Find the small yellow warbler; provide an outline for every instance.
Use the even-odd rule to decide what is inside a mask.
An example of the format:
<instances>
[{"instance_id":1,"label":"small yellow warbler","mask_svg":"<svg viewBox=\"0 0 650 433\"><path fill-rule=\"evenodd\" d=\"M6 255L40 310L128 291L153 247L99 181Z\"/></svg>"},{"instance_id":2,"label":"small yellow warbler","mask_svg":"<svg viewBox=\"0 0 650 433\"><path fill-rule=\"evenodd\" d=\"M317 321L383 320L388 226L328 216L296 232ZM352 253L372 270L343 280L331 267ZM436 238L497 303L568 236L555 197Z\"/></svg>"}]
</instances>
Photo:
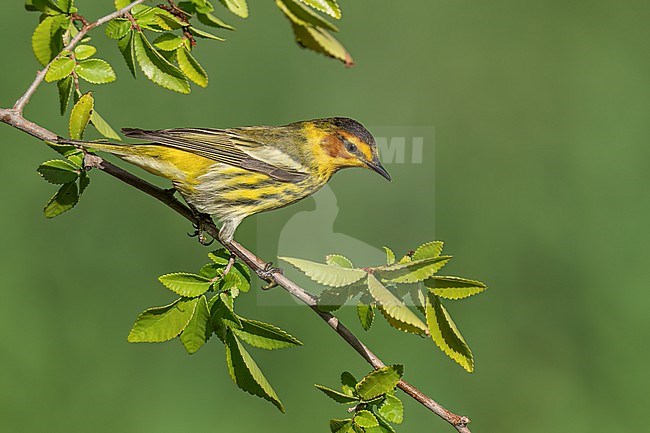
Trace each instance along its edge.
<instances>
[{"instance_id":1,"label":"small yellow warbler","mask_svg":"<svg viewBox=\"0 0 650 433\"><path fill-rule=\"evenodd\" d=\"M390 181L390 176L380 162L376 143L369 131L358 122L349 118L336 117L296 122L282 126L256 126L226 129L183 128L152 131L137 129L122 129L126 136L148 141L141 144L125 144L77 142L72 143L111 153L152 173L171 180L175 188L195 211L217 217L221 223L220 240L230 243L237 227L245 217L291 204L314 193L326 183L337 170L348 167L367 167Z\"/></svg>"}]
</instances>

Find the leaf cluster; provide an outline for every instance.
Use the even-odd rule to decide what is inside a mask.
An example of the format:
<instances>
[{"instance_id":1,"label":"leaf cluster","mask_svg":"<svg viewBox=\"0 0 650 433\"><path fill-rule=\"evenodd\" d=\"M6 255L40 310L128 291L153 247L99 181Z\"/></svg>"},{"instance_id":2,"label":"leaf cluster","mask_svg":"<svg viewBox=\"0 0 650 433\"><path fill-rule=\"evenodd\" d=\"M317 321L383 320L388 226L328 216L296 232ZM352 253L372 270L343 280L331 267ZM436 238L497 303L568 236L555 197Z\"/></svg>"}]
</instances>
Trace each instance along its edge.
<instances>
[{"instance_id":1,"label":"leaf cluster","mask_svg":"<svg viewBox=\"0 0 650 433\"><path fill-rule=\"evenodd\" d=\"M355 268L350 260L340 255L328 255L324 264L301 259L281 257L313 280L328 287L319 295L318 304L323 311L335 311L351 299L356 299L358 318L365 331L370 330L378 310L392 327L401 331L423 336L430 336L442 351L469 372L474 370L474 359L470 349L441 300L460 300L486 291L486 285L481 282L454 276L441 276L436 273L450 261L451 256L442 255L443 243L436 241L423 244L397 261L392 250L385 247L387 259L385 265L363 268Z\"/></svg>"},{"instance_id":2,"label":"leaf cluster","mask_svg":"<svg viewBox=\"0 0 650 433\"><path fill-rule=\"evenodd\" d=\"M352 66L354 63L350 54L338 40L332 36L331 32L338 32L338 28L315 11L320 12L339 20L341 16L341 9L335 0L276 0L276 4L290 22L293 30L296 41L302 47L342 61L347 66Z\"/></svg>"},{"instance_id":3,"label":"leaf cluster","mask_svg":"<svg viewBox=\"0 0 650 433\"><path fill-rule=\"evenodd\" d=\"M151 6L137 5L123 17L115 18L108 23L105 30L106 35L117 42L118 47L130 71L135 77L137 65L149 80L167 89L181 93L190 93L190 81L202 87L208 86L208 75L192 53L198 39L221 41L225 39L206 30L206 26L218 30L236 30L233 26L225 22L216 15L215 7L209 0L184 0L175 4ZM66 43L79 32L79 28L75 19L78 10L74 5L74 0L25 0L26 10L41 12L40 21L32 36L32 48L37 59L44 67L54 60L46 79L50 82L63 80L67 76L83 79L94 84L102 84L114 81L116 77L112 67L105 61L98 59L88 59L97 51L92 47L85 47L70 53L61 52ZM342 11L335 0L276 0L276 5L290 21L299 45L340 60L351 66L352 60L348 52L330 33L338 31L337 27L324 18L321 13L339 20ZM234 14L242 18L247 18L249 13L246 0L220 0L221 5ZM121 10L129 5L130 0L114 0L115 8ZM151 42L145 32L160 34Z\"/></svg>"},{"instance_id":4,"label":"leaf cluster","mask_svg":"<svg viewBox=\"0 0 650 433\"><path fill-rule=\"evenodd\" d=\"M45 181L52 184L61 185L56 194L49 200L44 209L45 216L50 219L70 210L77 204L90 183L90 178L84 166L84 150L71 145L63 145L55 143L48 143L49 147L65 158L46 161L38 167L37 171ZM94 100L92 92L75 97L76 102L71 111L69 123L69 133L71 138L75 140L81 140L87 127L92 121L94 114Z\"/></svg>"},{"instance_id":5,"label":"leaf cluster","mask_svg":"<svg viewBox=\"0 0 650 433\"><path fill-rule=\"evenodd\" d=\"M210 28L218 30L234 30L233 26L223 21L216 15L215 7L209 0L183 0L176 4L172 2L155 6L137 5L124 15L108 22L105 29L105 35L114 40L130 72L136 78L138 69L152 82L166 89L184 94L191 93L190 82L202 87L207 87L209 80L208 74L193 54L198 39L221 41L225 39L206 30ZM71 97L76 104L82 94L80 80L96 85L114 82L117 78L114 68L105 60L94 57L98 50L89 43L91 39L86 37L71 51L63 50L80 31L84 23L73 0L25 0L25 6L28 11L40 12L39 22L32 36L32 49L37 60L46 68L45 81L57 83L61 114L65 116ZM351 64L349 53L327 32L339 30L319 14L323 13L337 19L342 15L336 0L276 0L277 5L292 23L298 44ZM90 123L106 138L120 140L119 135L96 111L92 109ZM246 0L220 0L221 5L230 12L242 18L248 18L248 6ZM130 4L130 0L114 0L115 10L122 10ZM151 35L157 35L151 40Z\"/></svg>"},{"instance_id":6,"label":"leaf cluster","mask_svg":"<svg viewBox=\"0 0 650 433\"><path fill-rule=\"evenodd\" d=\"M48 67L45 77L45 82L56 82L59 95L59 103L61 115L66 114L71 98L76 104L82 96L80 80L93 84L106 84L115 81L117 77L113 68L107 61L94 57L97 51L95 47L88 44L91 39L87 37L71 51L62 50L79 32L75 18L78 11L74 4L74 0L27 0L25 5L27 10L41 12L39 23L32 35L32 48L35 56L41 65ZM119 136L101 116L97 111L92 109L89 123L93 125L102 136L109 138L119 140Z\"/></svg>"},{"instance_id":7,"label":"leaf cluster","mask_svg":"<svg viewBox=\"0 0 650 433\"><path fill-rule=\"evenodd\" d=\"M242 317L235 312L235 301L241 293L248 292L250 288L250 270L239 262L229 265L229 254L224 249L209 253L211 262L203 266L198 273L188 273L182 272L167 274L159 277L159 281L167 288L180 297L168 305L150 308L139 315L128 337L128 342L164 342L178 337L188 354L195 354L214 334L225 345L227 370L235 384L246 392L268 400L284 413L284 408L278 396L245 345L260 349L271 350L293 347L303 345L300 341L278 327L267 323Z\"/></svg>"},{"instance_id":8,"label":"leaf cluster","mask_svg":"<svg viewBox=\"0 0 650 433\"><path fill-rule=\"evenodd\" d=\"M403 404L399 398L395 396L395 389L403 374L403 365L392 365L375 370L358 381L350 372L344 372L341 376L341 392L321 385L314 385L334 401L341 404L354 405L347 411L353 416L343 419L330 419L330 429L332 433L396 433L391 424L401 424L403 420Z\"/></svg>"},{"instance_id":9,"label":"leaf cluster","mask_svg":"<svg viewBox=\"0 0 650 433\"><path fill-rule=\"evenodd\" d=\"M224 41L225 39L198 27L197 23L219 29L233 30L234 28L213 15L214 7L208 0L179 1L178 5L160 5L153 7L142 5L135 6L127 17L114 19L108 23L105 32L108 37L116 41L119 49L132 75L137 77L137 66L149 80L166 89L185 94L190 93L190 82L205 88L208 84L208 74L191 52L197 44L197 39ZM116 8L120 9L128 4L128 1L116 0ZM146 32L159 35L151 42ZM241 10L233 6L237 14L242 16ZM243 0L230 2L245 5Z\"/></svg>"}]
</instances>

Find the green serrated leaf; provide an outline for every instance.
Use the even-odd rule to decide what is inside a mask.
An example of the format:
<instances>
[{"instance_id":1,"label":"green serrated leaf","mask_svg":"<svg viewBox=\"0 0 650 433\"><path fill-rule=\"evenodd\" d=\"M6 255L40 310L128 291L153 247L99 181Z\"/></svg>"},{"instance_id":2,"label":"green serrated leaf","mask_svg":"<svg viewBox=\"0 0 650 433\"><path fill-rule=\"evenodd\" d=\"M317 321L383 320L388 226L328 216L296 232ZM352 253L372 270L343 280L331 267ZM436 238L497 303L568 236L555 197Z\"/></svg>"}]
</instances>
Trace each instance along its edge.
<instances>
[{"instance_id":1,"label":"green serrated leaf","mask_svg":"<svg viewBox=\"0 0 650 433\"><path fill-rule=\"evenodd\" d=\"M346 286L341 288L331 288L323 290L319 296L317 302L318 306L321 311L325 311L332 312L337 310L343 306L348 299L349 295L349 291Z\"/></svg>"},{"instance_id":2,"label":"green serrated leaf","mask_svg":"<svg viewBox=\"0 0 650 433\"><path fill-rule=\"evenodd\" d=\"M373 413L376 417L379 423L379 426L366 429L366 433L396 433L393 427L389 424L387 420L383 418L379 412L376 407L372 409Z\"/></svg>"},{"instance_id":3,"label":"green serrated leaf","mask_svg":"<svg viewBox=\"0 0 650 433\"><path fill-rule=\"evenodd\" d=\"M289 20L298 25L303 26L309 26L320 27L334 31L338 31L338 28L322 17L311 9L305 6L298 0L276 0L276 4Z\"/></svg>"},{"instance_id":4,"label":"green serrated leaf","mask_svg":"<svg viewBox=\"0 0 650 433\"><path fill-rule=\"evenodd\" d=\"M415 251L412 256L413 261L419 260L438 257L442 252L443 247L444 243L440 241L432 241L424 244L418 247Z\"/></svg>"},{"instance_id":5,"label":"green serrated leaf","mask_svg":"<svg viewBox=\"0 0 650 433\"><path fill-rule=\"evenodd\" d=\"M263 349L270 350L292 347L302 346L302 342L283 330L273 325L249 319L240 318L241 324L241 328L232 330L242 342L243 341L252 346Z\"/></svg>"},{"instance_id":6,"label":"green serrated leaf","mask_svg":"<svg viewBox=\"0 0 650 433\"><path fill-rule=\"evenodd\" d=\"M427 297L426 313L429 330L432 338L441 350L470 373L474 371L474 364L472 352L459 331L449 314L436 295L429 293Z\"/></svg>"},{"instance_id":7,"label":"green serrated leaf","mask_svg":"<svg viewBox=\"0 0 650 433\"><path fill-rule=\"evenodd\" d=\"M71 75L57 82L57 84L59 95L60 109L61 115L64 115L67 109L74 86L74 81Z\"/></svg>"},{"instance_id":8,"label":"green serrated leaf","mask_svg":"<svg viewBox=\"0 0 650 433\"><path fill-rule=\"evenodd\" d=\"M214 11L214 8L210 1L206 0L190 0L193 6L193 11L199 12L202 13L208 13ZM180 7L180 2L179 5Z\"/></svg>"},{"instance_id":9,"label":"green serrated leaf","mask_svg":"<svg viewBox=\"0 0 650 433\"><path fill-rule=\"evenodd\" d=\"M379 426L379 423L377 419L374 414L367 410L361 410L355 413L354 419L354 423L363 428L369 428Z\"/></svg>"},{"instance_id":10,"label":"green serrated leaf","mask_svg":"<svg viewBox=\"0 0 650 433\"><path fill-rule=\"evenodd\" d=\"M129 20L120 18L116 18L108 22L106 26L105 31L106 36L110 38L115 40L119 40L125 37L130 31L132 27L132 24Z\"/></svg>"},{"instance_id":11,"label":"green serrated leaf","mask_svg":"<svg viewBox=\"0 0 650 433\"><path fill-rule=\"evenodd\" d=\"M65 160L50 160L40 165L37 170L40 175L49 183L61 185L70 183L75 181L79 175L79 169Z\"/></svg>"},{"instance_id":12,"label":"green serrated leaf","mask_svg":"<svg viewBox=\"0 0 650 433\"><path fill-rule=\"evenodd\" d=\"M152 46L142 33L133 34L134 42L135 55L142 71L148 79L162 87L179 93L186 94L190 93L190 85L183 73L177 68L170 63L159 53Z\"/></svg>"},{"instance_id":13,"label":"green serrated leaf","mask_svg":"<svg viewBox=\"0 0 650 433\"><path fill-rule=\"evenodd\" d=\"M370 295L375 299L381 312L388 318L393 319L388 321L390 325L402 331L420 334L424 334L429 330L419 317L414 313L398 298L371 274L369 274L367 282Z\"/></svg>"},{"instance_id":14,"label":"green serrated leaf","mask_svg":"<svg viewBox=\"0 0 650 433\"><path fill-rule=\"evenodd\" d=\"M398 264L405 264L411 262L412 260L411 256L409 254L405 254L397 263Z\"/></svg>"},{"instance_id":15,"label":"green serrated leaf","mask_svg":"<svg viewBox=\"0 0 650 433\"><path fill-rule=\"evenodd\" d=\"M43 3L45 3L46 7L52 9L52 10L62 14L68 13L69 5L70 7L70 2L67 0L44 0Z\"/></svg>"},{"instance_id":16,"label":"green serrated leaf","mask_svg":"<svg viewBox=\"0 0 650 433\"><path fill-rule=\"evenodd\" d=\"M74 6L74 0L58 0L58 2L60 6L65 12L71 14L71 13L75 13L79 10Z\"/></svg>"},{"instance_id":17,"label":"green serrated leaf","mask_svg":"<svg viewBox=\"0 0 650 433\"><path fill-rule=\"evenodd\" d=\"M118 41L118 47L128 67L134 78L136 77L135 58L135 31L129 31L127 35Z\"/></svg>"},{"instance_id":18,"label":"green serrated leaf","mask_svg":"<svg viewBox=\"0 0 650 433\"><path fill-rule=\"evenodd\" d=\"M189 22L165 10L157 8L155 12L155 21L162 29L168 31L175 30L188 26Z\"/></svg>"},{"instance_id":19,"label":"green serrated leaf","mask_svg":"<svg viewBox=\"0 0 650 433\"><path fill-rule=\"evenodd\" d=\"M202 295L209 290L212 284L210 280L199 275L188 273L171 273L159 277L159 281L166 287L172 291L184 297L196 297Z\"/></svg>"},{"instance_id":20,"label":"green serrated leaf","mask_svg":"<svg viewBox=\"0 0 650 433\"><path fill-rule=\"evenodd\" d=\"M112 82L116 80L116 74L110 64L103 60L99 59L90 59L82 61L77 64L76 71L79 77L93 84L104 84Z\"/></svg>"},{"instance_id":21,"label":"green serrated leaf","mask_svg":"<svg viewBox=\"0 0 650 433\"><path fill-rule=\"evenodd\" d=\"M64 145L56 143L50 142L45 142L50 148L58 153L63 156L66 157L70 156L74 154L83 154L83 152L79 149L74 146L70 145Z\"/></svg>"},{"instance_id":22,"label":"green serrated leaf","mask_svg":"<svg viewBox=\"0 0 650 433\"><path fill-rule=\"evenodd\" d=\"M163 31L158 26L156 19L158 12L159 8L144 5L140 5L137 9L132 10L132 14L138 25L143 28L155 31Z\"/></svg>"},{"instance_id":23,"label":"green serrated leaf","mask_svg":"<svg viewBox=\"0 0 650 433\"><path fill-rule=\"evenodd\" d=\"M247 18L249 13L248 12L248 8L246 0L220 0L231 12L243 18Z\"/></svg>"},{"instance_id":24,"label":"green serrated leaf","mask_svg":"<svg viewBox=\"0 0 650 433\"><path fill-rule=\"evenodd\" d=\"M483 282L452 276L434 276L424 281L424 285L434 294L442 298L453 300L463 299L483 292L488 288Z\"/></svg>"},{"instance_id":25,"label":"green serrated leaf","mask_svg":"<svg viewBox=\"0 0 650 433\"><path fill-rule=\"evenodd\" d=\"M424 315L426 315L425 307L426 299L425 295L421 289L419 284L412 284L408 285L409 295L412 301L414 306Z\"/></svg>"},{"instance_id":26,"label":"green serrated leaf","mask_svg":"<svg viewBox=\"0 0 650 433\"><path fill-rule=\"evenodd\" d=\"M225 41L225 39L202 30L194 27L189 27L189 30L191 34L195 36L203 39L207 39L219 41Z\"/></svg>"},{"instance_id":27,"label":"green serrated leaf","mask_svg":"<svg viewBox=\"0 0 650 433\"><path fill-rule=\"evenodd\" d=\"M233 272L237 272L242 279L248 284L248 288L246 290L242 290L243 292L247 292L250 287L251 281L251 271L245 264L237 262L235 262L235 263L232 267L231 271Z\"/></svg>"},{"instance_id":28,"label":"green serrated leaf","mask_svg":"<svg viewBox=\"0 0 650 433\"><path fill-rule=\"evenodd\" d=\"M250 355L244 348L232 331L226 331L225 341L226 353L226 357L229 373L235 384L243 390L253 395L266 399L276 406L281 412L285 411L283 406L280 400L261 370Z\"/></svg>"},{"instance_id":29,"label":"green serrated leaf","mask_svg":"<svg viewBox=\"0 0 650 433\"><path fill-rule=\"evenodd\" d=\"M370 401L393 390L397 385L403 374L403 365L393 365L378 369L372 372L359 381L356 386L357 394L365 401Z\"/></svg>"},{"instance_id":30,"label":"green serrated leaf","mask_svg":"<svg viewBox=\"0 0 650 433\"><path fill-rule=\"evenodd\" d=\"M405 262L379 268L378 273L382 280L397 283L414 283L422 281L432 276L448 263L452 256L438 256L435 257Z\"/></svg>"},{"instance_id":31,"label":"green serrated leaf","mask_svg":"<svg viewBox=\"0 0 650 433\"><path fill-rule=\"evenodd\" d=\"M180 335L180 339L187 352L190 354L196 353L207 341L212 331L210 323L210 314L205 296L200 296L198 300L195 310L189 322Z\"/></svg>"},{"instance_id":32,"label":"green serrated leaf","mask_svg":"<svg viewBox=\"0 0 650 433\"><path fill-rule=\"evenodd\" d=\"M24 6L27 11L36 11L40 10L34 5L34 1L36 0L25 0L25 4Z\"/></svg>"},{"instance_id":33,"label":"green serrated leaf","mask_svg":"<svg viewBox=\"0 0 650 433\"><path fill-rule=\"evenodd\" d=\"M354 433L353 424L353 419L346 419L340 420L336 419L332 419L330 422L330 429L332 433Z\"/></svg>"},{"instance_id":34,"label":"green serrated leaf","mask_svg":"<svg viewBox=\"0 0 650 433\"><path fill-rule=\"evenodd\" d=\"M385 246L382 248L385 250L387 259L387 265L389 266L394 264L396 259L395 256L395 255L391 249Z\"/></svg>"},{"instance_id":35,"label":"green serrated leaf","mask_svg":"<svg viewBox=\"0 0 650 433\"><path fill-rule=\"evenodd\" d=\"M151 10L152 8L143 4L139 4L134 6L131 10L131 14L135 16L139 16ZM132 0L127 0L130 1Z\"/></svg>"},{"instance_id":36,"label":"green serrated leaf","mask_svg":"<svg viewBox=\"0 0 650 433\"><path fill-rule=\"evenodd\" d=\"M363 328L367 331L371 328L374 318L374 309L372 305L365 304L360 301L357 306L357 314L361 324Z\"/></svg>"},{"instance_id":37,"label":"green serrated leaf","mask_svg":"<svg viewBox=\"0 0 650 433\"><path fill-rule=\"evenodd\" d=\"M155 13L154 20L154 24L150 25L144 28L158 32L171 31L181 28L182 26L178 25L175 21L168 20L167 17L163 17Z\"/></svg>"},{"instance_id":38,"label":"green serrated leaf","mask_svg":"<svg viewBox=\"0 0 650 433\"><path fill-rule=\"evenodd\" d=\"M235 263L227 274L220 280L218 289L221 291L236 290L243 292L248 292L250 289L250 275L246 266L240 263Z\"/></svg>"},{"instance_id":39,"label":"green serrated leaf","mask_svg":"<svg viewBox=\"0 0 650 433\"><path fill-rule=\"evenodd\" d=\"M212 27L221 28L229 30L235 30L235 27L231 26L215 16L210 13L203 13L197 12L196 16L199 21L203 24Z\"/></svg>"},{"instance_id":40,"label":"green serrated leaf","mask_svg":"<svg viewBox=\"0 0 650 433\"><path fill-rule=\"evenodd\" d=\"M73 208L78 203L79 197L77 184L74 182L64 184L45 206L44 211L46 218L51 219Z\"/></svg>"},{"instance_id":41,"label":"green serrated leaf","mask_svg":"<svg viewBox=\"0 0 650 433\"><path fill-rule=\"evenodd\" d=\"M382 307L378 305L378 309L384 318L390 326L396 329L401 331L418 335L426 335L428 332L428 328L425 332L418 326L412 325L399 320L393 317Z\"/></svg>"},{"instance_id":42,"label":"green serrated leaf","mask_svg":"<svg viewBox=\"0 0 650 433\"><path fill-rule=\"evenodd\" d=\"M202 267L199 271L199 275L211 280L215 279L216 282L218 276L221 277L223 276L223 272L224 266L218 265L215 263L208 263Z\"/></svg>"},{"instance_id":43,"label":"green serrated leaf","mask_svg":"<svg viewBox=\"0 0 650 433\"><path fill-rule=\"evenodd\" d=\"M121 141L121 137L117 133L99 114L97 111L93 110L91 115L90 122L101 135L107 138L119 141Z\"/></svg>"},{"instance_id":44,"label":"green serrated leaf","mask_svg":"<svg viewBox=\"0 0 650 433\"><path fill-rule=\"evenodd\" d=\"M85 170L82 170L79 177L79 197L80 199L82 195L90 184L91 180L88 174Z\"/></svg>"},{"instance_id":45,"label":"green serrated leaf","mask_svg":"<svg viewBox=\"0 0 650 433\"><path fill-rule=\"evenodd\" d=\"M334 254L326 255L326 264L332 266L336 266L344 268L353 269L354 267L351 261L345 257L341 255Z\"/></svg>"},{"instance_id":46,"label":"green serrated leaf","mask_svg":"<svg viewBox=\"0 0 650 433\"><path fill-rule=\"evenodd\" d=\"M143 30L148 30L159 33L169 30L169 26L161 27L160 24L161 22L155 7L150 7L142 5L143 9L138 11L138 13L134 13L132 14L135 19L140 31Z\"/></svg>"},{"instance_id":47,"label":"green serrated leaf","mask_svg":"<svg viewBox=\"0 0 650 433\"><path fill-rule=\"evenodd\" d=\"M228 263L230 256L231 258L231 253L222 247L221 249L217 250L214 251L209 253L208 256L214 263L221 265L225 265Z\"/></svg>"},{"instance_id":48,"label":"green serrated leaf","mask_svg":"<svg viewBox=\"0 0 650 433\"><path fill-rule=\"evenodd\" d=\"M341 380L340 378L343 393L349 396L353 396L356 392L356 386L358 382L356 378L349 372L346 371L341 374Z\"/></svg>"},{"instance_id":49,"label":"green serrated leaf","mask_svg":"<svg viewBox=\"0 0 650 433\"><path fill-rule=\"evenodd\" d=\"M75 57L78 60L84 60L89 58L96 54L97 50L94 46L88 45L79 45L74 49Z\"/></svg>"},{"instance_id":50,"label":"green serrated leaf","mask_svg":"<svg viewBox=\"0 0 650 433\"><path fill-rule=\"evenodd\" d=\"M48 16L43 19L36 28L32 36L32 48L36 58L42 66L46 66L61 50L63 47L61 36L62 36L62 25L69 20L65 15L56 15L54 16Z\"/></svg>"},{"instance_id":51,"label":"green serrated leaf","mask_svg":"<svg viewBox=\"0 0 650 433\"><path fill-rule=\"evenodd\" d=\"M223 275L219 282L218 290L223 291L227 291L237 289L241 283L240 279L234 272L230 272L227 274Z\"/></svg>"},{"instance_id":52,"label":"green serrated leaf","mask_svg":"<svg viewBox=\"0 0 650 433\"><path fill-rule=\"evenodd\" d=\"M223 292L212 298L210 308L213 326L217 332L225 326L232 328L241 328L243 325L240 318L234 313L234 307L233 298L226 293Z\"/></svg>"},{"instance_id":53,"label":"green serrated leaf","mask_svg":"<svg viewBox=\"0 0 650 433\"><path fill-rule=\"evenodd\" d=\"M54 0L25 0L25 9L29 11L40 11L48 15L55 15L60 14L64 12Z\"/></svg>"},{"instance_id":54,"label":"green serrated leaf","mask_svg":"<svg viewBox=\"0 0 650 433\"><path fill-rule=\"evenodd\" d=\"M367 291L366 284L366 280L362 278L362 279L348 286L340 287L328 288L322 291L317 301L319 308L323 311L336 311L346 303L348 299L352 299L358 295Z\"/></svg>"},{"instance_id":55,"label":"green serrated leaf","mask_svg":"<svg viewBox=\"0 0 650 433\"><path fill-rule=\"evenodd\" d=\"M71 113L69 123L69 130L70 138L77 140L80 140L83 136L85 129L89 122L94 106L94 99L91 92L82 95L74 106Z\"/></svg>"},{"instance_id":56,"label":"green serrated leaf","mask_svg":"<svg viewBox=\"0 0 650 433\"><path fill-rule=\"evenodd\" d=\"M188 299L181 298L166 306L150 308L140 314L135 323L127 338L129 342L162 342L170 340L178 336L186 327L190 321L200 298Z\"/></svg>"},{"instance_id":57,"label":"green serrated leaf","mask_svg":"<svg viewBox=\"0 0 650 433\"><path fill-rule=\"evenodd\" d=\"M333 17L333 18L340 19L341 15L341 11L340 8L335 0L299 0L303 3L317 10Z\"/></svg>"},{"instance_id":58,"label":"green serrated leaf","mask_svg":"<svg viewBox=\"0 0 650 433\"><path fill-rule=\"evenodd\" d=\"M75 67L75 62L71 58L67 57L62 57L53 61L50 66L46 74L45 79L46 82L52 82L61 80L67 77L71 74Z\"/></svg>"},{"instance_id":59,"label":"green serrated leaf","mask_svg":"<svg viewBox=\"0 0 650 433\"><path fill-rule=\"evenodd\" d=\"M195 0L183 0L185 1L180 1L176 3L179 9L180 9L189 15L193 15L197 13L196 7L193 2Z\"/></svg>"},{"instance_id":60,"label":"green serrated leaf","mask_svg":"<svg viewBox=\"0 0 650 433\"><path fill-rule=\"evenodd\" d=\"M310 27L300 26L292 22L292 26L297 43L303 47L342 61L347 66L353 66L354 62L351 56L342 44L327 31L319 27Z\"/></svg>"},{"instance_id":61,"label":"green serrated leaf","mask_svg":"<svg viewBox=\"0 0 650 433\"><path fill-rule=\"evenodd\" d=\"M397 424L401 424L403 421L403 414L404 410L402 401L394 395L387 395L386 397L378 409L378 413L384 418L388 421Z\"/></svg>"},{"instance_id":62,"label":"green serrated leaf","mask_svg":"<svg viewBox=\"0 0 650 433\"><path fill-rule=\"evenodd\" d=\"M321 385L316 384L315 387L321 391L330 398L339 403L344 404L355 403L359 402L359 398L342 393Z\"/></svg>"},{"instance_id":63,"label":"green serrated leaf","mask_svg":"<svg viewBox=\"0 0 650 433\"><path fill-rule=\"evenodd\" d=\"M182 46L183 46L184 41L182 37L171 33L163 33L158 37L154 40L153 45L157 48L164 51L174 51Z\"/></svg>"},{"instance_id":64,"label":"green serrated leaf","mask_svg":"<svg viewBox=\"0 0 650 433\"><path fill-rule=\"evenodd\" d=\"M347 269L336 266L332 266L328 265L295 258L279 257L279 259L286 261L304 273L313 280L321 284L333 287L340 287L352 284L364 277L367 273L360 269Z\"/></svg>"},{"instance_id":65,"label":"green serrated leaf","mask_svg":"<svg viewBox=\"0 0 650 433\"><path fill-rule=\"evenodd\" d=\"M84 165L84 154L82 150L80 149L75 148L75 151L70 152L65 154L66 159L75 166L81 171L83 169Z\"/></svg>"},{"instance_id":66,"label":"green serrated leaf","mask_svg":"<svg viewBox=\"0 0 650 433\"><path fill-rule=\"evenodd\" d=\"M207 87L208 83L208 76L206 72L203 68L190 53L185 47L182 47L176 51L177 61L182 72L193 82L201 87Z\"/></svg>"},{"instance_id":67,"label":"green serrated leaf","mask_svg":"<svg viewBox=\"0 0 650 433\"><path fill-rule=\"evenodd\" d=\"M114 2L116 10L121 10L129 5L133 0L115 0Z\"/></svg>"}]
</instances>

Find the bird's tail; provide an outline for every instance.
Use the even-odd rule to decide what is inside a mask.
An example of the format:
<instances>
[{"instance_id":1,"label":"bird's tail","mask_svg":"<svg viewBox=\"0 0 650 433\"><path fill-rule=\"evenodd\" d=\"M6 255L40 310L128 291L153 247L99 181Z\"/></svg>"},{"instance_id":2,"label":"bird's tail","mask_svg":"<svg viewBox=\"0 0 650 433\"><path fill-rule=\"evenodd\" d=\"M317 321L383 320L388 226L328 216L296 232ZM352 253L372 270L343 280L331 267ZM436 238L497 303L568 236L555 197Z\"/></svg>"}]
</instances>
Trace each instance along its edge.
<instances>
[{"instance_id":1,"label":"bird's tail","mask_svg":"<svg viewBox=\"0 0 650 433\"><path fill-rule=\"evenodd\" d=\"M55 144L72 145L78 147L82 147L86 149L103 151L120 156L123 155L129 155L133 154L133 145L122 143L96 142L68 139L59 136Z\"/></svg>"}]
</instances>

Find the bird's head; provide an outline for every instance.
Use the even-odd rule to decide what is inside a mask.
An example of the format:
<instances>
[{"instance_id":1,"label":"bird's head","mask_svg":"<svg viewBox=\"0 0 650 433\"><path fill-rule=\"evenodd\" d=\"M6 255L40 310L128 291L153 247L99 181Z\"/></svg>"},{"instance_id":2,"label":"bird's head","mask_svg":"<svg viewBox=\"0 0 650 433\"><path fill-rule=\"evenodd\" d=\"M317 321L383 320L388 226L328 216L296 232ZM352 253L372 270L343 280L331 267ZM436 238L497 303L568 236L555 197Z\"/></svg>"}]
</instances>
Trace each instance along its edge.
<instances>
[{"instance_id":1,"label":"bird's head","mask_svg":"<svg viewBox=\"0 0 650 433\"><path fill-rule=\"evenodd\" d=\"M324 172L333 173L340 169L350 167L364 167L374 171L391 182L391 177L381 163L375 139L365 127L353 119L342 117L334 117L300 122L315 158L314 159L318 169Z\"/></svg>"}]
</instances>

